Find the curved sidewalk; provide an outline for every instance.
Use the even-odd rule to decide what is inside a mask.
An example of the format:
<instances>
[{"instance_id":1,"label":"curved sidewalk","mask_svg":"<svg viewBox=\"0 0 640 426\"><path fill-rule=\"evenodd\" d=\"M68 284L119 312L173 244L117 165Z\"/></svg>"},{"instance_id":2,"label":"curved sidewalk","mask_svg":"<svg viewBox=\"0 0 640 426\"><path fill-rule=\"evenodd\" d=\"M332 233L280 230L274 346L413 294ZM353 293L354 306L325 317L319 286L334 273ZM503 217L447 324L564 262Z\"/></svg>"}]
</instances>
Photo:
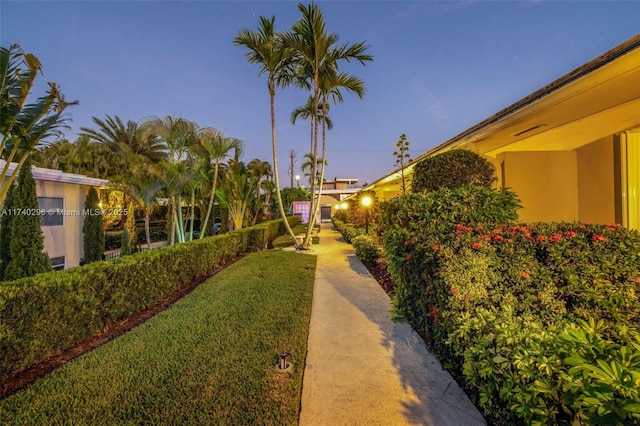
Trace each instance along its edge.
<instances>
[{"instance_id":1,"label":"curved sidewalk","mask_svg":"<svg viewBox=\"0 0 640 426\"><path fill-rule=\"evenodd\" d=\"M482 416L447 372L443 370L434 356L428 352L422 340L408 324L391 322L389 313L390 299L356 256L352 246L344 242L338 232L329 224L324 224L320 235L320 244L313 246L313 252L318 256L301 405L300 426L321 425L486 425Z\"/></svg>"}]
</instances>

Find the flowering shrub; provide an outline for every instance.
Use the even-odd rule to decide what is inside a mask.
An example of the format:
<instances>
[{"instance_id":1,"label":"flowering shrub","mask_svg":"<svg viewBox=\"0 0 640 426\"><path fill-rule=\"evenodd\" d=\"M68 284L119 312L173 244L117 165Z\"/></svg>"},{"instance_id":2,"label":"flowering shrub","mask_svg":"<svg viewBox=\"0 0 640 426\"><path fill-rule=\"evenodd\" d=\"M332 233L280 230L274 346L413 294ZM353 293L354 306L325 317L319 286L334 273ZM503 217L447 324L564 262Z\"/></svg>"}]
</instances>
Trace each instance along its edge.
<instances>
[{"instance_id":1,"label":"flowering shrub","mask_svg":"<svg viewBox=\"0 0 640 426\"><path fill-rule=\"evenodd\" d=\"M589 225L578 223L557 223L513 224L509 209L497 206L475 204L470 207L458 203L462 195L453 191L441 195L448 199L432 200L429 195L400 197L389 202L383 213L384 248L390 271L398 286L394 300L396 317L405 318L430 341L446 365L456 366L465 375L467 383L490 422L497 424L625 424L640 423L640 343L637 332L640 322L640 233L614 225ZM500 211L505 221L496 220Z\"/></svg>"}]
</instances>

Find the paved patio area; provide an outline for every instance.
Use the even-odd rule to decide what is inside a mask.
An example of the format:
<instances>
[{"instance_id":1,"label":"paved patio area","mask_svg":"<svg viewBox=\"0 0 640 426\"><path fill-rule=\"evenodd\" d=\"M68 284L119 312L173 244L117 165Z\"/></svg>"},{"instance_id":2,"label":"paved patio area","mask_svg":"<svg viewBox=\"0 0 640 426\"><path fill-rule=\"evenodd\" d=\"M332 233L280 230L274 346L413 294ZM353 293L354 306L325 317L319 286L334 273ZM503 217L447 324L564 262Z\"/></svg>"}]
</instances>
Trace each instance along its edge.
<instances>
[{"instance_id":1,"label":"paved patio area","mask_svg":"<svg viewBox=\"0 0 640 426\"><path fill-rule=\"evenodd\" d=\"M320 244L313 246L313 251L318 257L306 365L304 375L300 422L301 426L322 425L485 425L483 417L456 383L427 349L421 339L408 324L391 322L389 311L391 301L357 257L351 245L345 243L331 224L324 224L320 235Z\"/></svg>"}]
</instances>

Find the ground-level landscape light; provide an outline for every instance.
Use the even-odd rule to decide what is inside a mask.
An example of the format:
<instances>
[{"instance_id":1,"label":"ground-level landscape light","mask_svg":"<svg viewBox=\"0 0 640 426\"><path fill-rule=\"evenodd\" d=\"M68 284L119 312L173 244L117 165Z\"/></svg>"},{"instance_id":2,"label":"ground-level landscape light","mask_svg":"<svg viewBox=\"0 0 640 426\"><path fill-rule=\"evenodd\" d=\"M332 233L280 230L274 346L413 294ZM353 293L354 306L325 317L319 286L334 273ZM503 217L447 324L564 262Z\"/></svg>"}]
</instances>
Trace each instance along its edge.
<instances>
[{"instance_id":1,"label":"ground-level landscape light","mask_svg":"<svg viewBox=\"0 0 640 426\"><path fill-rule=\"evenodd\" d=\"M285 351L284 351L279 354L279 362L276 368L278 372L284 373L285 372L291 372L292 370L292 363L288 361L287 362L287 358L290 358L291 354Z\"/></svg>"}]
</instances>

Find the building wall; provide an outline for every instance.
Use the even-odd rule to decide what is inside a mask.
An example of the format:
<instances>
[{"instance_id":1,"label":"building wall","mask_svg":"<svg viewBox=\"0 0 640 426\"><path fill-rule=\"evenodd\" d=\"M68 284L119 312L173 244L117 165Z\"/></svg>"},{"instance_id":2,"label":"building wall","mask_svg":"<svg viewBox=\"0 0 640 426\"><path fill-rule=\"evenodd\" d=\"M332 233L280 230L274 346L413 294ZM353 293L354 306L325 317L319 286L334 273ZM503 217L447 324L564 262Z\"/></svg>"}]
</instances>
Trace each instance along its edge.
<instances>
[{"instance_id":1,"label":"building wall","mask_svg":"<svg viewBox=\"0 0 640 426\"><path fill-rule=\"evenodd\" d=\"M579 221L587 223L598 223L603 224L616 222L616 213L614 161L614 142L612 135L577 149L578 186L579 204Z\"/></svg>"},{"instance_id":2,"label":"building wall","mask_svg":"<svg viewBox=\"0 0 640 426\"><path fill-rule=\"evenodd\" d=\"M525 222L542 221L574 221L579 219L578 186L578 156L576 151L551 151L547 152L507 152L499 155L498 159L502 165L502 179L504 186L510 188L517 193L521 200L522 207L519 211L520 220Z\"/></svg>"},{"instance_id":3,"label":"building wall","mask_svg":"<svg viewBox=\"0 0 640 426\"><path fill-rule=\"evenodd\" d=\"M50 197L63 198L65 214L63 218L63 226L43 226L45 249L50 258L65 256L65 268L78 266L83 255L83 235L82 230L84 219L82 213L86 196L86 187L82 185L48 181L36 180L36 191L38 197Z\"/></svg>"}]
</instances>

